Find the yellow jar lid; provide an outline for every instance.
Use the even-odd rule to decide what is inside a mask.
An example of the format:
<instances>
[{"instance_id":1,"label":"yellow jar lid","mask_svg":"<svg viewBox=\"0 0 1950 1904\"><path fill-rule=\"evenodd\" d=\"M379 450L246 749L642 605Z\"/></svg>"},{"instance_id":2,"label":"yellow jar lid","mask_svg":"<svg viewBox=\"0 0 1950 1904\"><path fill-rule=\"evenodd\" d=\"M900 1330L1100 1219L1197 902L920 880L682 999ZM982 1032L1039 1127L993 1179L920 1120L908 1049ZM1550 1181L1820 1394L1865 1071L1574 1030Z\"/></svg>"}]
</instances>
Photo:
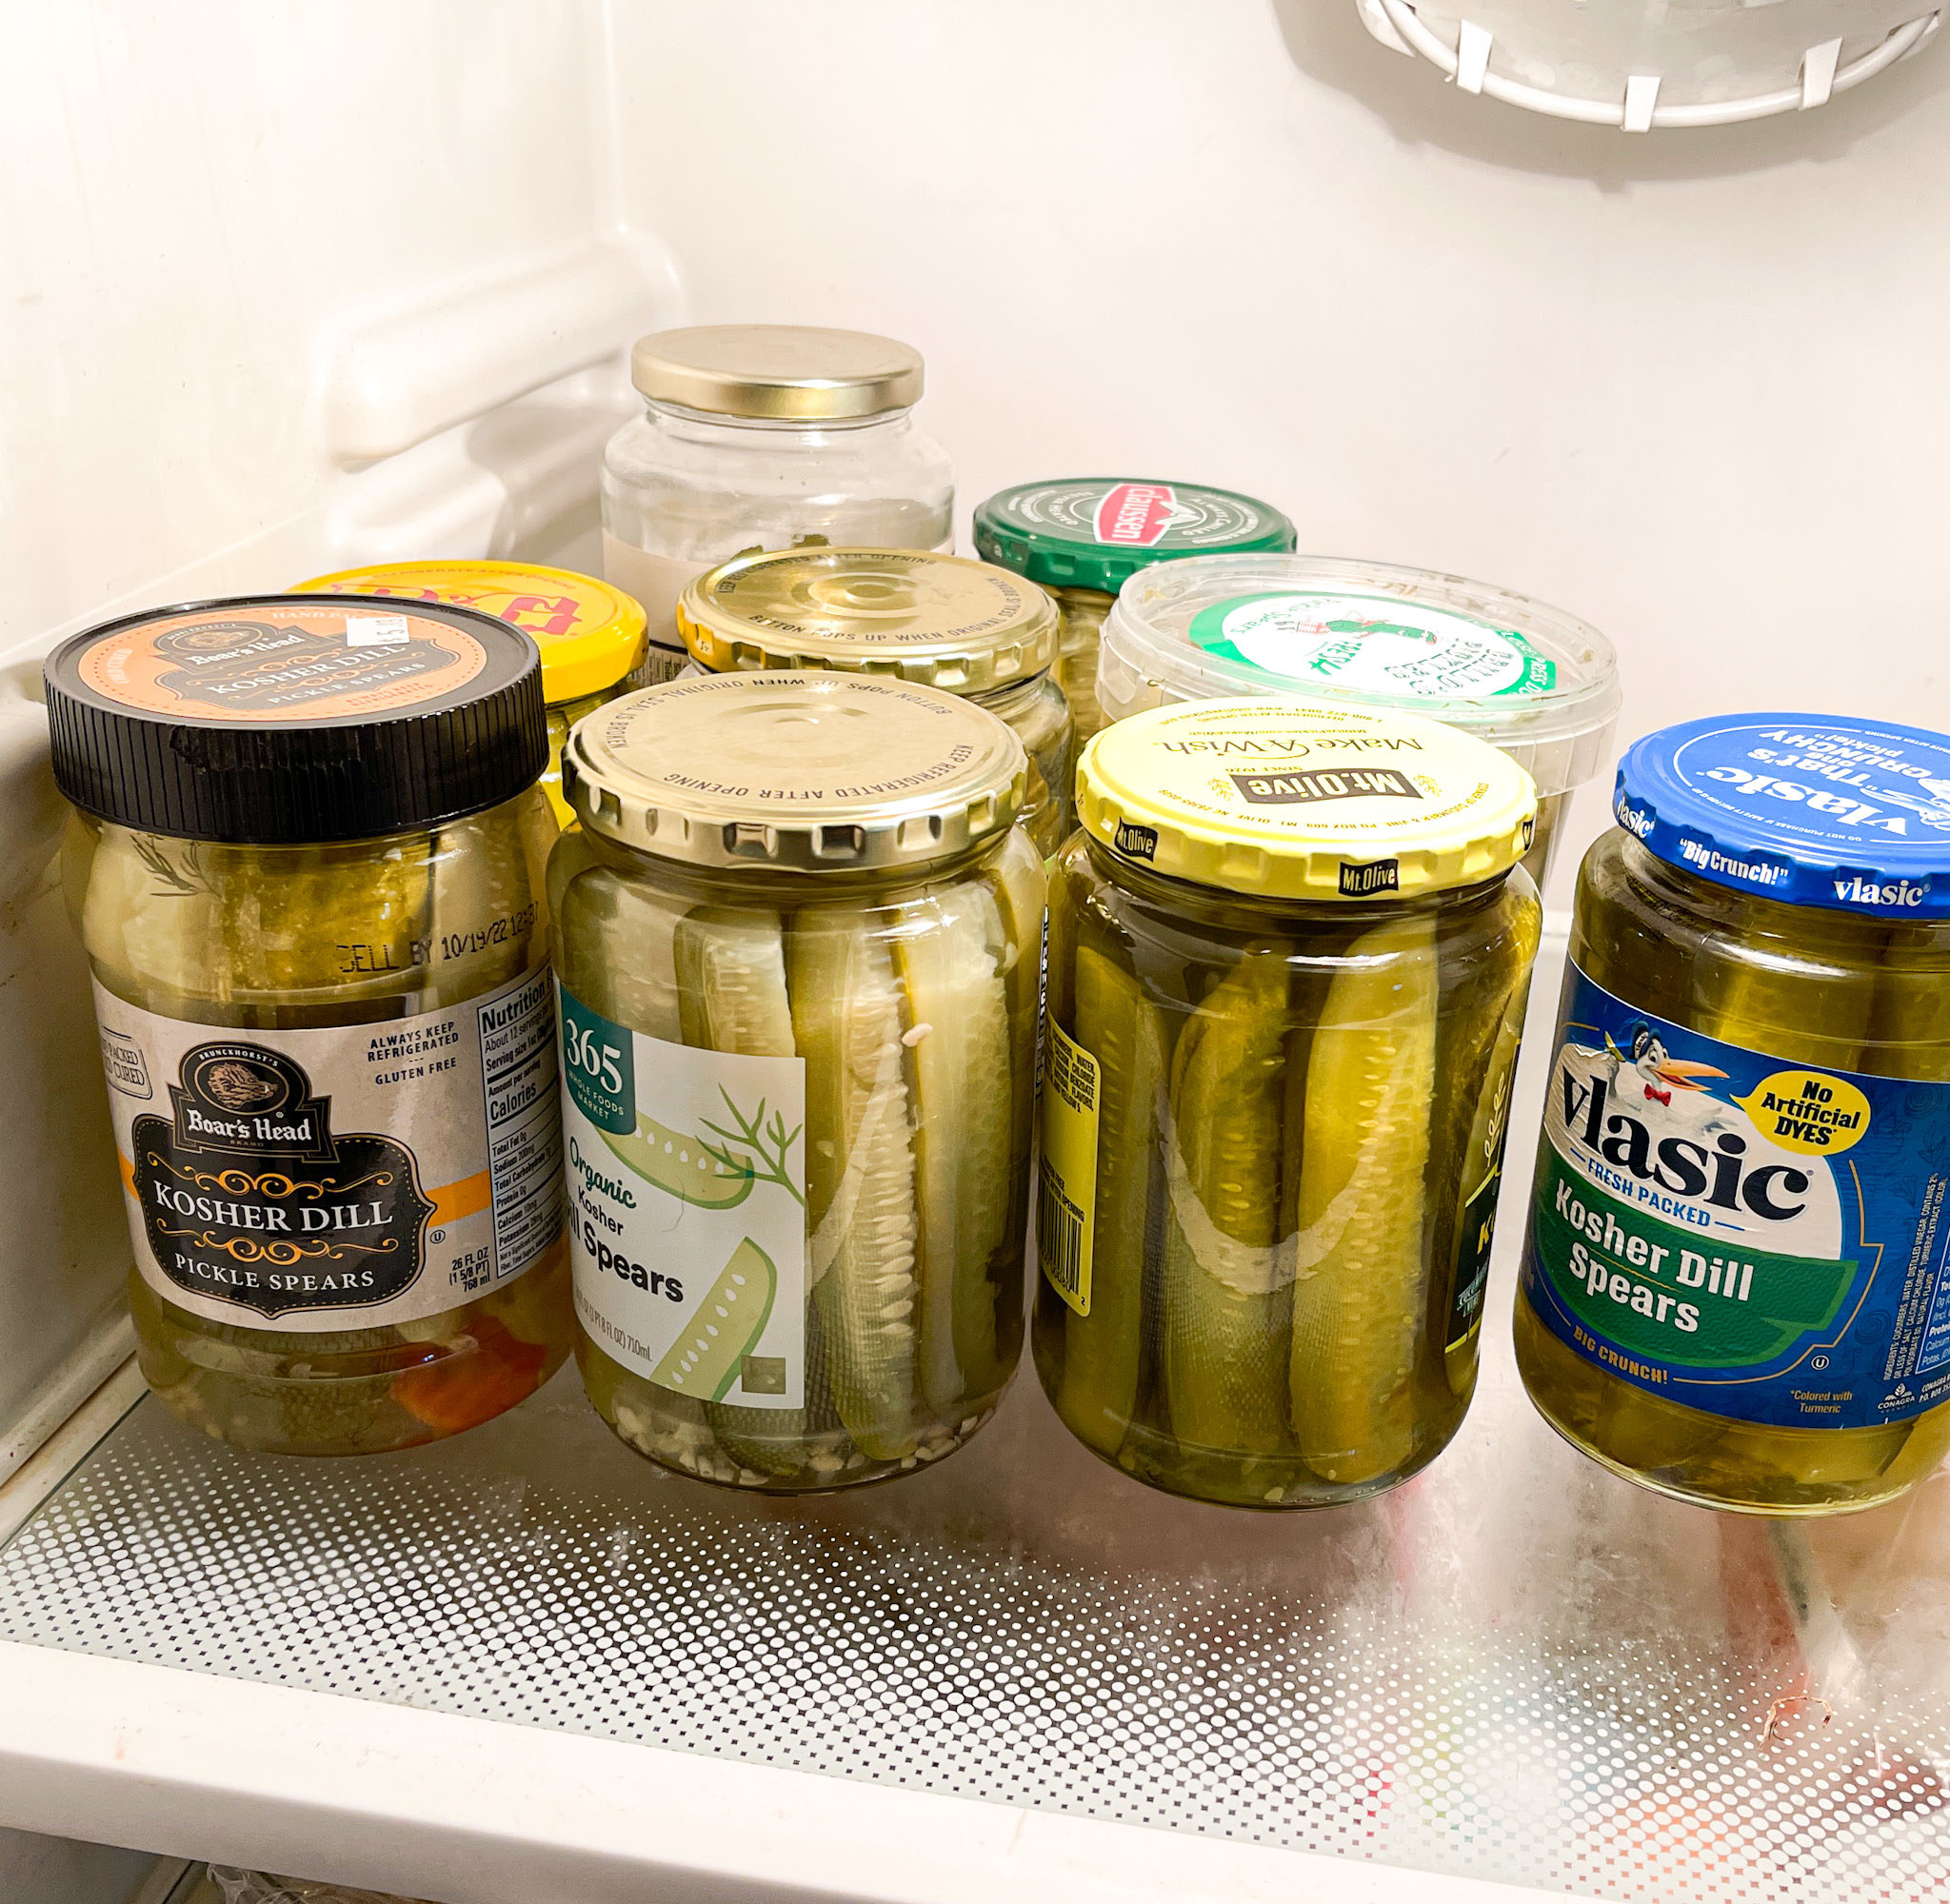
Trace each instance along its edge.
<instances>
[{"instance_id":1,"label":"yellow jar lid","mask_svg":"<svg viewBox=\"0 0 1950 1904\"><path fill-rule=\"evenodd\" d=\"M826 669L890 676L965 695L979 695L1032 679L1051 666L1061 639L1061 612L1043 588L1000 566L933 551L847 547L805 548L740 556L699 577L684 591L677 607L678 627L692 656L711 673L756 669Z\"/></svg>"},{"instance_id":2,"label":"yellow jar lid","mask_svg":"<svg viewBox=\"0 0 1950 1904\"><path fill-rule=\"evenodd\" d=\"M1327 902L1433 892L1473 884L1504 872L1523 856L1534 830L1537 792L1528 773L1490 744L1425 718L1386 710L1266 699L1236 699L1174 704L1136 714L1101 731L1086 746L1079 769L1078 806L1081 825L1120 858L1167 876L1246 895Z\"/></svg>"},{"instance_id":3,"label":"yellow jar lid","mask_svg":"<svg viewBox=\"0 0 1950 1904\"><path fill-rule=\"evenodd\" d=\"M544 700L552 706L575 701L618 684L642 660L647 616L637 602L603 581L581 573L532 565L486 560L409 562L379 565L324 575L297 585L293 591L388 595L459 605L494 616L528 633L541 651Z\"/></svg>"}]
</instances>

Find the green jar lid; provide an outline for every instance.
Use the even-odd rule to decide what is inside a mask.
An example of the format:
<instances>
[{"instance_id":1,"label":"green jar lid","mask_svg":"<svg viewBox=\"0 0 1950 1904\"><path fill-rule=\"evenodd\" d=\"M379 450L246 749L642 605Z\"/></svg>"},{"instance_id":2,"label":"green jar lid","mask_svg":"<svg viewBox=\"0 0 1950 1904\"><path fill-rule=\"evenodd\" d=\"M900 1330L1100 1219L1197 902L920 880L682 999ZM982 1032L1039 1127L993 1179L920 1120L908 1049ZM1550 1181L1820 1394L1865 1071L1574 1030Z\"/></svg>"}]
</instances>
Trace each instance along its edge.
<instances>
[{"instance_id":1,"label":"green jar lid","mask_svg":"<svg viewBox=\"0 0 1950 1904\"><path fill-rule=\"evenodd\" d=\"M1281 511L1254 497L1202 486L1133 479L1093 478L1033 483L1001 491L982 504L974 514L974 537L980 556L1046 586L1085 588L1114 595L1131 574L1159 561L1201 555L1290 551L1297 545L1294 526Z\"/></svg>"}]
</instances>

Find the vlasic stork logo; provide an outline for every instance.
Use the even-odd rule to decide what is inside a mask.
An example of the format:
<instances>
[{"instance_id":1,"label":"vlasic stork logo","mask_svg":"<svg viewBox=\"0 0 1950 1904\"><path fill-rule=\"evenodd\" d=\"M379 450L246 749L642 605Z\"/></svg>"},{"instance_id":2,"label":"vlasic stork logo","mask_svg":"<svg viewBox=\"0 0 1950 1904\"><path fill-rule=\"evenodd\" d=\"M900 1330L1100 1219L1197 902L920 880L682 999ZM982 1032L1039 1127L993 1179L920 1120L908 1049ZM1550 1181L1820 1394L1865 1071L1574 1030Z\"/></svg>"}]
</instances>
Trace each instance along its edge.
<instances>
[{"instance_id":1,"label":"vlasic stork logo","mask_svg":"<svg viewBox=\"0 0 1950 1904\"><path fill-rule=\"evenodd\" d=\"M1107 490L1097 505L1092 527L1099 544L1122 546L1150 547L1160 544L1182 514L1174 487L1170 485L1123 483Z\"/></svg>"}]
</instances>

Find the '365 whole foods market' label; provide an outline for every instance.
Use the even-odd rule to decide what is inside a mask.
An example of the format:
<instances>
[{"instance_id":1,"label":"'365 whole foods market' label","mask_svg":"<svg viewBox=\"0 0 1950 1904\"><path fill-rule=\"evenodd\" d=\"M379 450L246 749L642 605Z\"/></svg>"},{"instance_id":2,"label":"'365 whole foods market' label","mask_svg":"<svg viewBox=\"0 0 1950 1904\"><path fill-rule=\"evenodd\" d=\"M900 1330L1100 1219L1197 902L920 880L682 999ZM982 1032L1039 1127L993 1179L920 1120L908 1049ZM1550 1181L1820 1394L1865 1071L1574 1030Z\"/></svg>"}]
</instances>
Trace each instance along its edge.
<instances>
[{"instance_id":1,"label":"'365 whole foods market' label","mask_svg":"<svg viewBox=\"0 0 1950 1904\"><path fill-rule=\"evenodd\" d=\"M1290 590L1236 597L1208 605L1193 618L1188 633L1196 646L1283 679L1348 691L1428 700L1488 699L1546 693L1556 684L1556 666L1521 634L1461 613L1408 602L1393 595Z\"/></svg>"},{"instance_id":2,"label":"'365 whole foods market' label","mask_svg":"<svg viewBox=\"0 0 1950 1904\"><path fill-rule=\"evenodd\" d=\"M1573 965L1567 975L1524 1261L1524 1290L1537 1315L1567 1346L1613 1377L1713 1415L1775 1426L1852 1428L1908 1418L1950 1398L1950 1224L1943 1207L1950 1172L1950 1086L1808 1066L1707 1039L1614 998Z\"/></svg>"},{"instance_id":3,"label":"'365 whole foods market' label","mask_svg":"<svg viewBox=\"0 0 1950 1904\"><path fill-rule=\"evenodd\" d=\"M562 1240L563 1184L547 973L540 971L469 1002L419 1016L321 1030L249 1031L178 1021L135 1008L96 984L97 1020L137 1264L144 1279L167 1300L209 1320L290 1332L330 1332L391 1326L453 1309L527 1271Z\"/></svg>"},{"instance_id":4,"label":"'365 whole foods market' label","mask_svg":"<svg viewBox=\"0 0 1950 1904\"><path fill-rule=\"evenodd\" d=\"M563 1116L567 1141L574 1299L581 1323L603 1353L653 1383L704 1401L779 1410L804 1407L806 1271L805 1060L721 1052L660 1041L613 1022L558 985L563 1041ZM853 1203L843 1181L831 1215L846 1221Z\"/></svg>"}]
</instances>

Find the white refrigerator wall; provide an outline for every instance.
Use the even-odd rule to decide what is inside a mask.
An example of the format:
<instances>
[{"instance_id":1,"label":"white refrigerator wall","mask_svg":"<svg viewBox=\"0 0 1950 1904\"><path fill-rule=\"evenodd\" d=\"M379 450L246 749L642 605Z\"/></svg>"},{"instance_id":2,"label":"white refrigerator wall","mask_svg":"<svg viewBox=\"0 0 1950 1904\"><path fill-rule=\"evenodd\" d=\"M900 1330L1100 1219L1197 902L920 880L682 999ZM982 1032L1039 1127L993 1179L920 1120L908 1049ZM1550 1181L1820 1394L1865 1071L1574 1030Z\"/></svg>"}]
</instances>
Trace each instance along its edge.
<instances>
[{"instance_id":1,"label":"white refrigerator wall","mask_svg":"<svg viewBox=\"0 0 1950 1904\"><path fill-rule=\"evenodd\" d=\"M112 1306L127 1257L80 964L49 863L58 825L28 665L54 635L118 610L199 593L279 586L328 566L395 556L514 552L591 561L595 451L627 407L621 349L634 332L686 318L817 321L890 330L927 353L926 426L958 459L963 503L1042 474L1146 472L1241 486L1283 504L1310 549L1456 568L1559 601L1605 627L1623 653L1627 734L1712 708L1772 704L1946 722L1941 657L1950 594L1944 312L1950 290L1950 50L1940 46L1815 113L1716 132L1636 137L1546 121L1457 92L1367 37L1345 0L22 0L0 18L9 96L0 166L0 652L15 664L0 730L0 1100L13 1108L0 1195L0 1435ZM1604 822L1598 786L1582 800L1569 856Z\"/></svg>"},{"instance_id":2,"label":"white refrigerator wall","mask_svg":"<svg viewBox=\"0 0 1950 1904\"><path fill-rule=\"evenodd\" d=\"M1251 490L1285 507L1305 549L1447 568L1510 585L1586 615L1622 651L1625 736L1714 709L1776 706L1950 722L1943 652L1950 642L1950 47L1940 45L1816 112L1716 131L1639 136L1551 121L1460 92L1366 35L1351 0L661 0L616 10L627 203L682 260L696 319L808 320L887 328L927 353L926 426L955 455L964 506L1010 482L1084 472L1181 477ZM1604 820L1610 774L1582 801L1558 882Z\"/></svg>"}]
</instances>

